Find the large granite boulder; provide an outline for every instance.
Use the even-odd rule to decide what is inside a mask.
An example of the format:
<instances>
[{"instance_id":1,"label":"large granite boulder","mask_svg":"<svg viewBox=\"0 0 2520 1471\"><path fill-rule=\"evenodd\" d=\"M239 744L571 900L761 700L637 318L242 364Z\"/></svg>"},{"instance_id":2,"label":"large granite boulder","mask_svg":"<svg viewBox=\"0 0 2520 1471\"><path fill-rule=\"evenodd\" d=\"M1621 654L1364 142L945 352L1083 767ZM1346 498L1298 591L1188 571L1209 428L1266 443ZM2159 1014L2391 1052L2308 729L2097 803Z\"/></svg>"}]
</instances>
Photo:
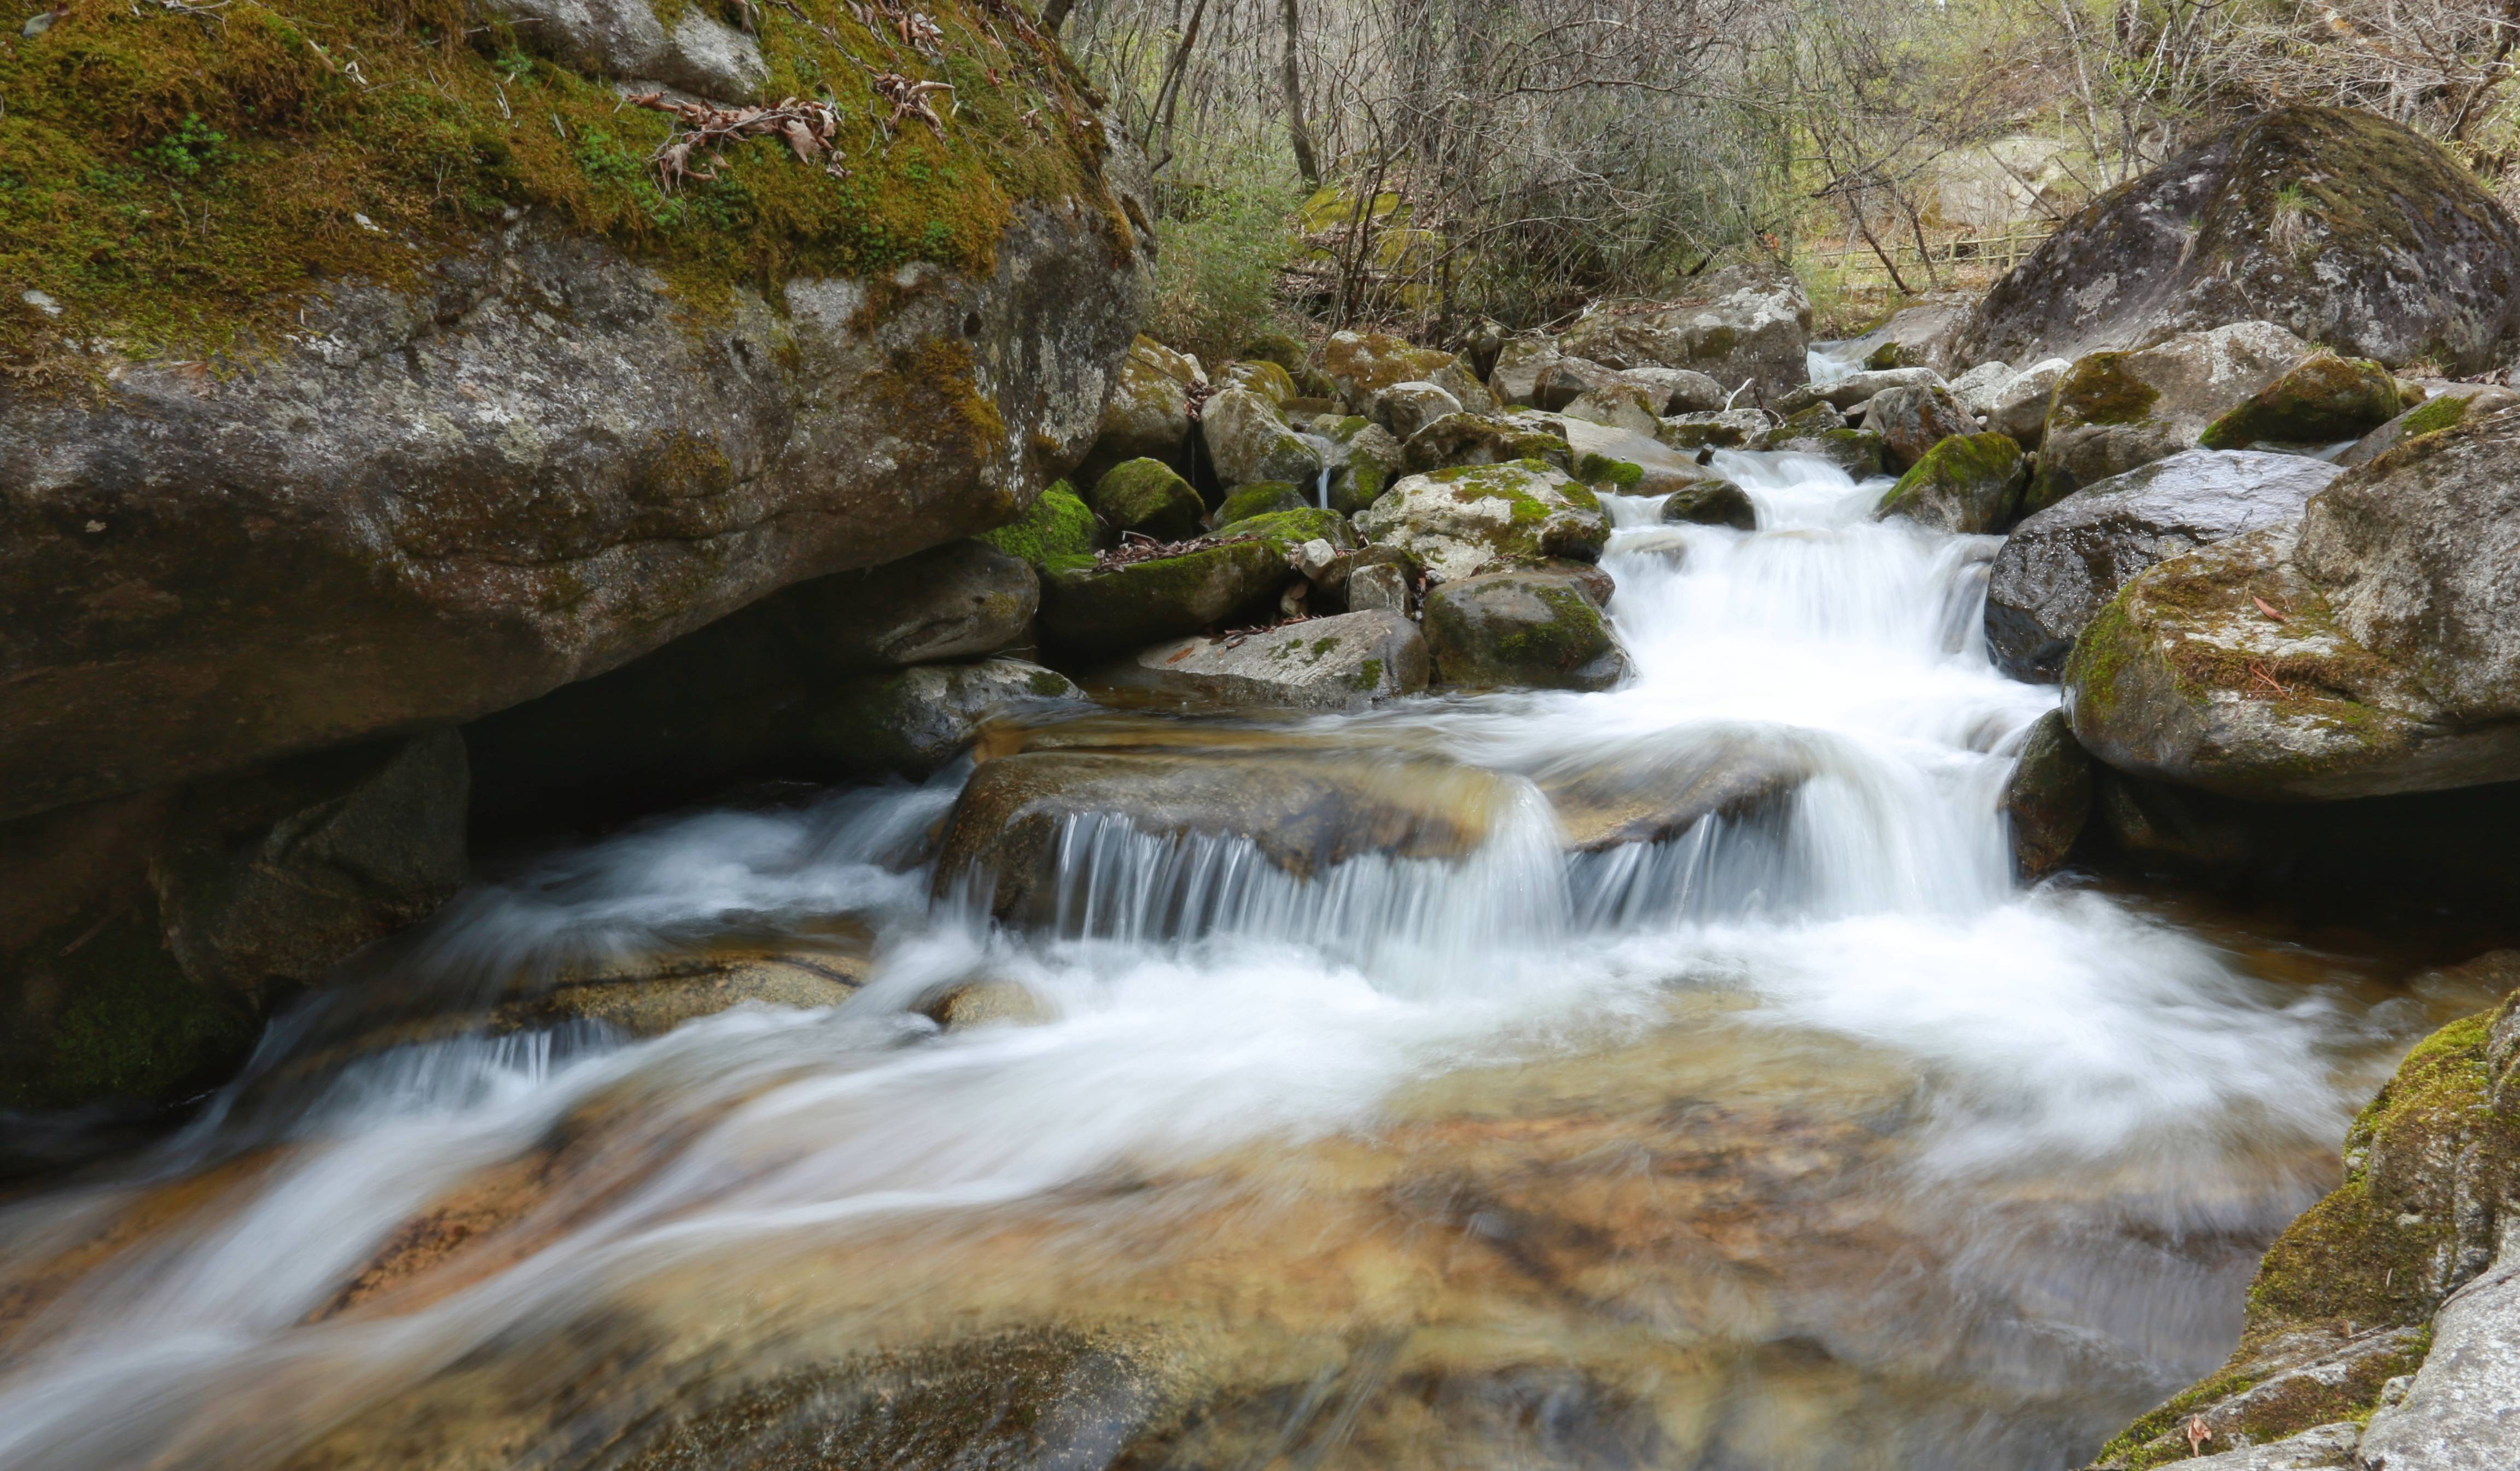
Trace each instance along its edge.
<instances>
[{"instance_id":1,"label":"large granite boulder","mask_svg":"<svg viewBox=\"0 0 2520 1471\"><path fill-rule=\"evenodd\" d=\"M2265 320L2346 354L2401 365L2428 358L2460 372L2506 362L2520 344L2520 225L2449 153L2397 123L2362 111L2294 106L2250 118L2100 200L2069 222L1988 294L1958 343L1961 360L2022 361L2137 348L2234 321Z\"/></svg>"},{"instance_id":2,"label":"large granite boulder","mask_svg":"<svg viewBox=\"0 0 2520 1471\"><path fill-rule=\"evenodd\" d=\"M1119 367L1098 423L1095 443L1076 471L1078 482L1091 485L1116 464L1135 459L1156 459L1182 473L1191 471L1192 393L1208 387L1208 379L1197 360L1142 334L1135 337Z\"/></svg>"},{"instance_id":3,"label":"large granite boulder","mask_svg":"<svg viewBox=\"0 0 2520 1471\"><path fill-rule=\"evenodd\" d=\"M2408 409L2369 432L2334 460L2338 466L2349 468L2366 465L2405 440L2455 426L2520 404L2520 391L2490 384L2467 382L2432 383L2430 394L2422 403Z\"/></svg>"},{"instance_id":4,"label":"large granite boulder","mask_svg":"<svg viewBox=\"0 0 2520 1471\"><path fill-rule=\"evenodd\" d=\"M1269 613L1290 574L1281 550L1257 538L1207 543L1171 556L1057 570L1044 579L1041 626L1046 642L1078 653L1109 653Z\"/></svg>"},{"instance_id":5,"label":"large granite boulder","mask_svg":"<svg viewBox=\"0 0 2520 1471\"><path fill-rule=\"evenodd\" d=\"M820 691L801 714L802 747L834 770L858 777L893 775L918 780L926 777L968 748L988 719L1082 698L1082 694L1065 677L1034 663L1013 658L993 658L967 663L930 664L839 682Z\"/></svg>"},{"instance_id":6,"label":"large granite boulder","mask_svg":"<svg viewBox=\"0 0 2520 1471\"><path fill-rule=\"evenodd\" d=\"M2074 641L2130 578L2157 563L2234 535L2298 519L2309 498L2328 485L2340 471L2323 462L2292 455L2189 450L2100 482L2020 522L1998 553L1990 570L1984 618L1990 656L2016 680L2054 681Z\"/></svg>"},{"instance_id":7,"label":"large granite boulder","mask_svg":"<svg viewBox=\"0 0 2520 1471\"><path fill-rule=\"evenodd\" d=\"M1947 374L1983 358L1958 355L1958 339L1967 327L1980 299L1975 293L1963 291L1933 292L1893 314L1887 321L1859 336L1839 345L1847 360L1889 367L1925 367Z\"/></svg>"},{"instance_id":8,"label":"large granite boulder","mask_svg":"<svg viewBox=\"0 0 2520 1471\"><path fill-rule=\"evenodd\" d=\"M1922 461L1928 452L1947 438L1979 433L1980 423L1944 388L1922 385L1889 387L1872 396L1865 406L1863 429L1879 437L1883 458L1893 471L1903 473Z\"/></svg>"},{"instance_id":9,"label":"large granite boulder","mask_svg":"<svg viewBox=\"0 0 2520 1471\"><path fill-rule=\"evenodd\" d=\"M1794 414L1811 402L1824 402L1843 412L1855 409L1886 390L1894 387L1950 388L1941 374L1924 367L1897 367L1887 369L1859 371L1825 383L1815 383L1779 399L1774 407L1780 413Z\"/></svg>"},{"instance_id":10,"label":"large granite boulder","mask_svg":"<svg viewBox=\"0 0 2520 1471\"><path fill-rule=\"evenodd\" d=\"M1405 440L1439 419L1462 412L1461 401L1449 391L1429 381L1408 380L1379 390L1375 396L1372 418L1399 439Z\"/></svg>"},{"instance_id":11,"label":"large granite boulder","mask_svg":"<svg viewBox=\"0 0 2520 1471\"><path fill-rule=\"evenodd\" d=\"M467 765L464 741L449 730L296 757L251 773L56 810L0 826L0 1109L53 1108L111 1099L162 1102L221 1082L245 1060L265 1016L364 946L428 914L467 879Z\"/></svg>"},{"instance_id":12,"label":"large granite boulder","mask_svg":"<svg viewBox=\"0 0 2520 1471\"><path fill-rule=\"evenodd\" d=\"M2367 359L2345 358L2320 350L2246 400L2215 420L2199 436L2199 443L2209 449L2238 450L2262 444L2322 448L2359 439L2396 416L2402 407L2397 379L2384 366Z\"/></svg>"},{"instance_id":13,"label":"large granite boulder","mask_svg":"<svg viewBox=\"0 0 2520 1471\"><path fill-rule=\"evenodd\" d=\"M2264 322L2246 322L2174 337L2141 351L2096 353L2078 360L2057 384L2044 430L2039 464L2023 507L2032 513L2046 509L2083 487L2194 446L2208 425L2283 377L2313 352L2310 345L2283 329Z\"/></svg>"},{"instance_id":14,"label":"large granite boulder","mask_svg":"<svg viewBox=\"0 0 2520 1471\"><path fill-rule=\"evenodd\" d=\"M306 304L303 333L214 371L164 359L127 364L90 394L0 387L0 817L131 791L428 722L466 720L612 668L790 583L897 558L1009 519L1089 444L1144 293L1139 271L1093 211L1023 208L1002 233L993 269L975 276L914 263L883 282L792 277L770 297L740 288L720 311L694 312L659 274L608 244L533 218L429 262L401 290L345 281Z\"/></svg>"},{"instance_id":15,"label":"large granite boulder","mask_svg":"<svg viewBox=\"0 0 2520 1471\"><path fill-rule=\"evenodd\" d=\"M1989 429L2010 435L2028 451L2041 448L2056 386L2073 366L2070 360L2054 357L2013 373L2001 383L1981 394L1981 413Z\"/></svg>"},{"instance_id":16,"label":"large granite boulder","mask_svg":"<svg viewBox=\"0 0 2520 1471\"><path fill-rule=\"evenodd\" d=\"M1417 625L1398 611L1367 610L1292 622L1261 633L1221 639L1197 638L1153 645L1099 676L1105 683L1170 694L1206 705L1351 711L1424 690L1431 675L1427 646Z\"/></svg>"},{"instance_id":17,"label":"large granite boulder","mask_svg":"<svg viewBox=\"0 0 2520 1471\"><path fill-rule=\"evenodd\" d=\"M1372 332L1344 331L1331 334L1324 346L1323 372L1336 387L1347 412L1371 416L1377 396L1384 390L1403 381L1428 381L1446 390L1469 413L1488 413L1497 407L1493 396L1468 365L1453 354L1413 344L1398 336Z\"/></svg>"},{"instance_id":18,"label":"large granite boulder","mask_svg":"<svg viewBox=\"0 0 2520 1471\"><path fill-rule=\"evenodd\" d=\"M1939 531L1979 535L1999 530L2011 521L2026 473L2023 452L2015 441L2000 433L1954 434L1937 442L1882 497L1874 513L1875 518L1899 517Z\"/></svg>"},{"instance_id":19,"label":"large granite boulder","mask_svg":"<svg viewBox=\"0 0 2520 1471\"><path fill-rule=\"evenodd\" d=\"M619 79L657 82L721 103L756 102L768 74L757 39L694 7L676 11L669 26L650 0L475 0L478 11L513 25L521 44L575 69Z\"/></svg>"},{"instance_id":20,"label":"large granite boulder","mask_svg":"<svg viewBox=\"0 0 2520 1471\"><path fill-rule=\"evenodd\" d=\"M1555 557L1595 561L1607 542L1609 525L1594 493L1552 466L1529 461L1450 468L1406 477L1356 518L1357 531L1369 541L1398 548L1417 559L1431 581L1442 582Z\"/></svg>"},{"instance_id":21,"label":"large granite boulder","mask_svg":"<svg viewBox=\"0 0 2520 1471\"><path fill-rule=\"evenodd\" d=\"M1628 660L1594 596L1579 579L1550 570L1494 572L1444 583L1426 594L1422 622L1436 679L1446 685L1475 688L1529 688L1599 691L1615 686L1628 673Z\"/></svg>"},{"instance_id":22,"label":"large granite boulder","mask_svg":"<svg viewBox=\"0 0 2520 1471\"><path fill-rule=\"evenodd\" d=\"M1782 394L1806 381L1811 306L1800 285L1789 274L1732 266L1699 279L1680 297L1647 306L1598 306L1573 325L1559 339L1558 350L1616 369L1654 366L1688 370L1710 376L1730 393L1746 381L1761 402Z\"/></svg>"},{"instance_id":23,"label":"large granite boulder","mask_svg":"<svg viewBox=\"0 0 2520 1471\"><path fill-rule=\"evenodd\" d=\"M1318 479L1324 467L1321 452L1286 425L1274 404L1264 396L1247 388L1225 388L1208 397L1201 411L1200 432L1219 482L1229 488L1265 481L1310 484Z\"/></svg>"}]
</instances>

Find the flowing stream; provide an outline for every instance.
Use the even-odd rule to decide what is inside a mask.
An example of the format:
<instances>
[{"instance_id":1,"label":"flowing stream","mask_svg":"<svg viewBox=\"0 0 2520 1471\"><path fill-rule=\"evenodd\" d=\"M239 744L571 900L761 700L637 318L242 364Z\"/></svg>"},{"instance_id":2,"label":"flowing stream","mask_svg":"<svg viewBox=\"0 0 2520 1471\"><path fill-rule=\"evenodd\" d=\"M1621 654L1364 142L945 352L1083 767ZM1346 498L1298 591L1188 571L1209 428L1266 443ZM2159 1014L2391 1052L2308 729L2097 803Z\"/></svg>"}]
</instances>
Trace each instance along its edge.
<instances>
[{"instance_id":1,"label":"flowing stream","mask_svg":"<svg viewBox=\"0 0 2520 1471\"><path fill-rule=\"evenodd\" d=\"M2016 887L1997 801L2014 750L2055 691L2003 680L1979 646L1981 584L1995 542L1868 521L1869 488L1808 457L1724 454L1717 467L1753 492L1763 530L1660 526L1653 500L1616 500L1613 614L1636 673L1607 694L1496 693L1297 721L1106 715L1017 738L1095 739L1153 762L1363 763L1475 819L1461 853L1362 852L1298 874L1244 836L1151 836L1118 814L1067 821L1051 850L1045 923L990 923L985 884L931 884L931 838L966 778L664 821L477 887L358 982L276 1024L252 1070L180 1136L104 1176L58 1185L0 1213L0 1465L16 1468L343 1466L1316 1466L2060 1467L2228 1351L2255 1253L2326 1183L2349 1110L2438 1010L2298 948L2213 944L2151 907L2073 882ZM870 980L836 1007L738 1007L641 1042L595 1022L494 1024L518 979L727 946L871 952ZM1623 816L1698 780L1741 794L1691 825L1621 842ZM1000 1004L941 1026L956 992Z\"/></svg>"}]
</instances>

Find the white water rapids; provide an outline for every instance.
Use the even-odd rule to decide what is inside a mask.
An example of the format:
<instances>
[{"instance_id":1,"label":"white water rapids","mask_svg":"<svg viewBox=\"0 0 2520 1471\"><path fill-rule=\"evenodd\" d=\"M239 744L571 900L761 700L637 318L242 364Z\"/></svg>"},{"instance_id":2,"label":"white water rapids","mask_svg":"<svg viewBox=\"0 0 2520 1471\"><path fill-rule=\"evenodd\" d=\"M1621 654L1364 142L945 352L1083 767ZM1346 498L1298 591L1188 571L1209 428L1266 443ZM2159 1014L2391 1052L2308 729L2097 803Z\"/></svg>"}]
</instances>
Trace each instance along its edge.
<instances>
[{"instance_id":1,"label":"white water rapids","mask_svg":"<svg viewBox=\"0 0 2520 1471\"><path fill-rule=\"evenodd\" d=\"M533 1357L628 1303L740 1361L747 1314L930 1325L960 1313L1114 1313L1205 1323L1237 1350L1375 1327L1383 1344L1520 1335L1512 1352L1390 1348L1445 1364L1567 1362L1648 1409L1647 1462L1730 1467L2067 1466L2111 1425L2220 1359L2253 1247L2315 1194L2350 1103L2397 1034L2330 989L2266 983L2174 926L2076 885L2016 888L1997 801L2014 750L2055 693L1994 673L1979 646L1980 592L1993 543L1868 520L1876 492L1807 457L1724 454L1716 466L1752 491L1763 530L1659 526L1654 501L1620 500L1607 566L1634 678L1613 692L1432 698L1304 727L1327 740L1430 750L1513 778L1506 813L1462 861L1369 856L1297 879L1237 838L1153 839L1111 818L1065 830L1056 932L1010 934L929 896L921 846L961 780L832 796L800 809L691 815L566 855L464 898L369 983L444 1011L481 1003L517 969L857 916L876 932L874 979L835 1010L738 1009L640 1043L588 1028L422 1040L291 1077L325 1029L321 1006L275 1028L255 1070L180 1137L104 1180L63 1186L0 1214L0 1284L43 1299L0 1343L0 1465L20 1470L281 1465L417 1386ZM1287 1297L1335 1258L1419 1246L1330 1226L1324 1200L1396 1200L1331 1180L1398 1132L1513 1115L1522 1079L1575 1091L1685 1067L1694 1108L1810 1110L1873 1153L1848 1175L1919 1265L1899 1280L1821 1281L1828 1261L1680 1305L1606 1286L1538 1309L1452 1299L1452 1285L1358 1287L1337 1306L1191 1308L1198 1249L1234 1257ZM570 1129L594 1109L622 1124L622 1177L426 1298L327 1310L400 1228L459 1185ZM1668 761L1727 748L1783 756L1803 780L1767 820L1711 818L1670 842L1568 855L1539 780L1572 764ZM1357 1464L1530 1464L1521 1450L1464 1449L1464 1412L1433 1390L1418 1449L1344 1450L1337 1437L1401 1424L1377 1406L1309 1436ZM1046 1004L1047 1023L942 1031L917 1009L942 984L975 975L1018 984ZM615 1465L557 1430L461 1453L407 1436L361 1465ZM1078 1237L1025 1247L990 1293L976 1269L900 1265L1054 1217ZM53 1264L190 1180L185 1208L72 1270ZM1190 1206L1231 1181L1274 1226L1208 1237ZM1787 1192L1768 1232L1789 1239L1852 1209L1844 1197ZM1718 1388L1680 1388L1675 1346ZM838 1249L855 1265L797 1307Z\"/></svg>"}]
</instances>

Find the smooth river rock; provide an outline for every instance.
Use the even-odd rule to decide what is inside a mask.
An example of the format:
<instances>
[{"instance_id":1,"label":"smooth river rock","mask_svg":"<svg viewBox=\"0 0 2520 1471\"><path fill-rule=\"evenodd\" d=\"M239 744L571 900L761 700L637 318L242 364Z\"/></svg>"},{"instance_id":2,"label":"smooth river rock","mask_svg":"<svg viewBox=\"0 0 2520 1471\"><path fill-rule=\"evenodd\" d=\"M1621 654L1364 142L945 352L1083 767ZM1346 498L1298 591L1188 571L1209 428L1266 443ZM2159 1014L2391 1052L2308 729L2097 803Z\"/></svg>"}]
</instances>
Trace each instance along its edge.
<instances>
[{"instance_id":1,"label":"smooth river rock","mask_svg":"<svg viewBox=\"0 0 2520 1471\"><path fill-rule=\"evenodd\" d=\"M1594 493L1556 468L1533 460L1458 468L1406 477L1355 519L1358 532L1369 541L1400 549L1418 560L1432 581L1458 580L1496 568L1554 557L1591 561L1598 557L1608 539L1609 525Z\"/></svg>"},{"instance_id":2,"label":"smooth river rock","mask_svg":"<svg viewBox=\"0 0 2520 1471\"><path fill-rule=\"evenodd\" d=\"M2020 522L1996 556L1990 571L1985 617L1990 656L2015 679L2053 682L2074 640L2128 580L2148 566L2233 535L2296 519L2310 497L2332 482L2340 471L2324 462L2289 455L2190 450L2100 482Z\"/></svg>"},{"instance_id":3,"label":"smooth river rock","mask_svg":"<svg viewBox=\"0 0 2520 1471\"><path fill-rule=\"evenodd\" d=\"M2192 447L2211 423L2288 373L2313 352L2310 344L2272 323L2246 322L2175 337L2142 351L2098 353L2079 359L2057 383L2043 434L2039 465L2023 505L2030 513L2045 510L2083 487Z\"/></svg>"},{"instance_id":4,"label":"smooth river rock","mask_svg":"<svg viewBox=\"0 0 2520 1471\"><path fill-rule=\"evenodd\" d=\"M1505 571L1445 582L1427 593L1421 617L1436 678L1442 684L1471 688L1525 688L1595 691L1612 688L1627 675L1629 663L1593 593L1578 578L1548 571Z\"/></svg>"},{"instance_id":5,"label":"smooth river rock","mask_svg":"<svg viewBox=\"0 0 2520 1471\"><path fill-rule=\"evenodd\" d=\"M1145 648L1102 676L1109 683L1172 693L1202 702L1232 706L1316 710L1354 710L1425 689L1429 679L1428 647L1416 623L1395 610L1365 610L1293 622L1246 637L1187 639Z\"/></svg>"}]
</instances>

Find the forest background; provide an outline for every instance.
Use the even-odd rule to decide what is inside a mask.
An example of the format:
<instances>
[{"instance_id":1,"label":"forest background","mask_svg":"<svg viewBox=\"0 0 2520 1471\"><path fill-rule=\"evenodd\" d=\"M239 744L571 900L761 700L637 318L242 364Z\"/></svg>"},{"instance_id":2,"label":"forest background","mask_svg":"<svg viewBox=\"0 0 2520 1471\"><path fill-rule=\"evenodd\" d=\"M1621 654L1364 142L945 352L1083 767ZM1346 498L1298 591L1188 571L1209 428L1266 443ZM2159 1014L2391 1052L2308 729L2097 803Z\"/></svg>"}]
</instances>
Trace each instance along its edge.
<instances>
[{"instance_id":1,"label":"forest background","mask_svg":"<svg viewBox=\"0 0 2520 1471\"><path fill-rule=\"evenodd\" d=\"M1916 294L1987 284L2082 204L2257 111L2301 102L2363 108L2438 139L2509 202L2520 203L2520 0L1049 0L1044 10L1152 161L1164 237L1155 335L1216 362L1271 328L1310 334L1368 324L1442 343L1548 326L1597 299L1660 296L1712 264L1757 256L1794 268L1812 293L1822 334L1850 332Z\"/></svg>"}]
</instances>

